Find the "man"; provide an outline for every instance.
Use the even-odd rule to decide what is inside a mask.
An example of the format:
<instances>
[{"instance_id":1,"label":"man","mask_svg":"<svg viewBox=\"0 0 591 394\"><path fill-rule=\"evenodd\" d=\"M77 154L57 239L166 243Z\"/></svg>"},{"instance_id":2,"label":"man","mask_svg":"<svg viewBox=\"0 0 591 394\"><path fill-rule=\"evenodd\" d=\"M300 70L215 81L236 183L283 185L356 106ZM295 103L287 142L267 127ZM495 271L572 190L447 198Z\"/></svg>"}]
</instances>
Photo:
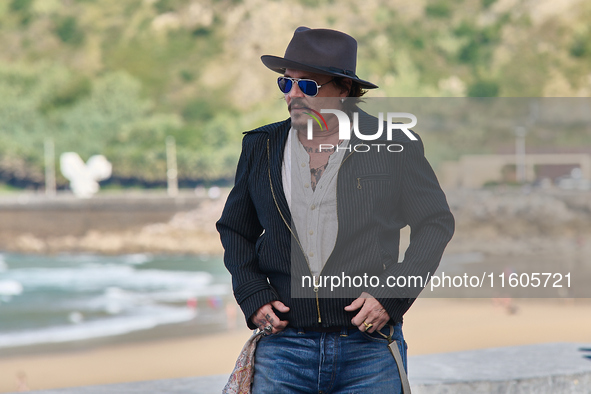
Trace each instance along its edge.
<instances>
[{"instance_id":1,"label":"man","mask_svg":"<svg viewBox=\"0 0 591 394\"><path fill-rule=\"evenodd\" d=\"M401 376L406 368L406 346L402 333L402 317L426 283L395 289L386 285L388 277L409 276L425 279L435 271L447 242L452 238L454 222L444 195L424 155L421 140L412 140L396 129L387 143L401 147L395 151L363 152L351 148L363 143L355 132L349 140L340 138L338 111L357 118L358 131L365 135L374 134L379 120L356 108L364 92L377 86L356 76L357 43L352 37L338 31L300 27L296 31L283 57L263 56L262 61L268 68L281 74L278 83L288 106L290 118L246 133L233 188L217 226L225 250L224 261L232 276L234 293L250 328L259 328L268 334L259 341L255 356L253 393L350 393L401 392ZM323 277L360 278L375 277L382 285L348 283L333 289L321 281ZM407 225L412 228L411 242L402 263L398 264L399 230ZM397 344L404 365L398 368L387 346L392 340Z\"/></svg>"}]
</instances>

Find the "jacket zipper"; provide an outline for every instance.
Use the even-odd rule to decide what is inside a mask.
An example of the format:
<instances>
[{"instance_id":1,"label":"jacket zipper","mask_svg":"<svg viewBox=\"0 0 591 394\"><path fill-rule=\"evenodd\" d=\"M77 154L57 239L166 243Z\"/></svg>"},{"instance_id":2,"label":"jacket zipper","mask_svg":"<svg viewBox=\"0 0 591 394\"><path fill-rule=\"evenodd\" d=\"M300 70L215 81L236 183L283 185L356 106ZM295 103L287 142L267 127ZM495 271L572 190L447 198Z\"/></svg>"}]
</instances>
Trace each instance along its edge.
<instances>
[{"instance_id":1,"label":"jacket zipper","mask_svg":"<svg viewBox=\"0 0 591 394\"><path fill-rule=\"evenodd\" d=\"M296 240L305 259L308 266L311 278L313 277L312 272L309 261L303 248L299 240L293 231L291 227L287 222L284 217L281 210L278 205L272 182L271 176L270 163L270 142L268 138L267 143L268 165L268 175L273 199L277 209L284 223L289 230L292 235ZM316 301L318 319L318 323L322 323L319 304L318 289L318 285L314 279L314 289Z\"/></svg>"}]
</instances>

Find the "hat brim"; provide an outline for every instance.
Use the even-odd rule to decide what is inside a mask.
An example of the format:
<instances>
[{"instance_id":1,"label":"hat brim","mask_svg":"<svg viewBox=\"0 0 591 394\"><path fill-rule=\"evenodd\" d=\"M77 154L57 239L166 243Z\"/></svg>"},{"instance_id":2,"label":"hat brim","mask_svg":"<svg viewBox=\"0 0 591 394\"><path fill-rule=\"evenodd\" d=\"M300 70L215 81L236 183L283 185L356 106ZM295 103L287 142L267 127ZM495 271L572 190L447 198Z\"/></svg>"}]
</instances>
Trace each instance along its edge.
<instances>
[{"instance_id":1,"label":"hat brim","mask_svg":"<svg viewBox=\"0 0 591 394\"><path fill-rule=\"evenodd\" d=\"M328 69L323 67L310 65L270 55L261 55L261 60L266 67L278 73L284 74L286 69L292 69L317 73L321 74L341 77L348 78L358 83L364 88L369 89L373 89L378 88L378 86L368 81L362 80L357 77L334 71Z\"/></svg>"}]
</instances>

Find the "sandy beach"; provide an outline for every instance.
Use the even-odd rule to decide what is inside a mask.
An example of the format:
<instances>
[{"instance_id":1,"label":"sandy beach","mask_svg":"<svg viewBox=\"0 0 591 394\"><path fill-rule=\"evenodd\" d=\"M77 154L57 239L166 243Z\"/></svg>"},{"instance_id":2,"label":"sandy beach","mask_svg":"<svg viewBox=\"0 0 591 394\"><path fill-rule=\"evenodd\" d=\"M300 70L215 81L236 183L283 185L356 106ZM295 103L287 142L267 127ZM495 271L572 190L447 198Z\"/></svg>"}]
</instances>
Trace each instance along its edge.
<instances>
[{"instance_id":1,"label":"sandy beach","mask_svg":"<svg viewBox=\"0 0 591 394\"><path fill-rule=\"evenodd\" d=\"M244 325L232 330L215 334L186 336L170 339L154 339L72 350L20 356L0 357L0 392L13 392L26 381L26 386L33 390L66 387L229 373L242 346L251 333ZM591 343L591 301L583 299L573 300L514 300L509 306L504 300L478 299L420 299L405 316L404 331L409 347L409 354L414 355L549 342L582 342Z\"/></svg>"}]
</instances>

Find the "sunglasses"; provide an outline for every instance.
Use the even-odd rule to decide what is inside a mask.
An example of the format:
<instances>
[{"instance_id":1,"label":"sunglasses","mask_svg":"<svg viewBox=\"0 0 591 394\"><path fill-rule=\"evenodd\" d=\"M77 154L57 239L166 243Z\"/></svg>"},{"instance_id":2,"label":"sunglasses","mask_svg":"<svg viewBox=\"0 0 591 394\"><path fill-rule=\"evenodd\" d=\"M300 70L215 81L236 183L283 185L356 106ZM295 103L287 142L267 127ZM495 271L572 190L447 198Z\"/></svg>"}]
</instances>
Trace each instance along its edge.
<instances>
[{"instance_id":1,"label":"sunglasses","mask_svg":"<svg viewBox=\"0 0 591 394\"><path fill-rule=\"evenodd\" d=\"M294 85L294 81L298 85L299 89L307 96L313 97L317 95L321 87L326 85L335 80L334 78L322 85L318 85L316 81L309 79L301 79L282 76L277 79L278 85L280 90L285 94L289 93L292 89Z\"/></svg>"}]
</instances>

